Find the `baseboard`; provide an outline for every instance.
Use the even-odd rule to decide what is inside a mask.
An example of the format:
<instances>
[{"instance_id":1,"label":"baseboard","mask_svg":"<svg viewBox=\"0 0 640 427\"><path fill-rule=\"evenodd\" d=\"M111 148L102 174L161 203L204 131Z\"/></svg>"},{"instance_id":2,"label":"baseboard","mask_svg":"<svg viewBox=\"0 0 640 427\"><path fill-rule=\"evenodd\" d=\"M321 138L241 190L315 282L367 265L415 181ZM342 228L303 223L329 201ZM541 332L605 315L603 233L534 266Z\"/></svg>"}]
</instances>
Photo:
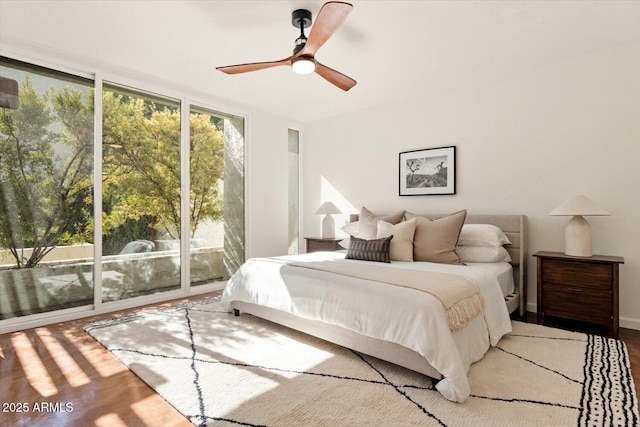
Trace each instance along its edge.
<instances>
[{"instance_id":1,"label":"baseboard","mask_svg":"<svg viewBox=\"0 0 640 427\"><path fill-rule=\"evenodd\" d=\"M619 320L619 327L624 328L636 330L640 330L640 319L628 318L622 318L622 316Z\"/></svg>"},{"instance_id":2,"label":"baseboard","mask_svg":"<svg viewBox=\"0 0 640 427\"><path fill-rule=\"evenodd\" d=\"M619 327L623 328L636 330L640 330L640 319L625 317L619 317ZM536 304L532 303L527 303L527 311L533 313L537 313L537 308Z\"/></svg>"}]
</instances>

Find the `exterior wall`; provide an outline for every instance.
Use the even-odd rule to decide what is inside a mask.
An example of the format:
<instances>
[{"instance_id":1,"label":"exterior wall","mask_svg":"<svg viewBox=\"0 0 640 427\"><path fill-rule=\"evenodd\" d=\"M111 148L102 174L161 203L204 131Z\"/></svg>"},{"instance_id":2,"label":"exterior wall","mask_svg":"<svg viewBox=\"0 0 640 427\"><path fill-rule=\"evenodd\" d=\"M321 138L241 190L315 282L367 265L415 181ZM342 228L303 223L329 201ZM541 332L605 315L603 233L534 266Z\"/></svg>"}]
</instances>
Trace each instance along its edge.
<instances>
[{"instance_id":1,"label":"exterior wall","mask_svg":"<svg viewBox=\"0 0 640 427\"><path fill-rule=\"evenodd\" d=\"M94 246L91 244L81 244L83 245L63 246L59 246L53 249L44 257L43 262L76 259L81 259L92 258L94 253ZM0 268L4 266L10 266L15 264L15 260L8 250L0 251ZM29 257L33 250L28 248L24 249L25 257Z\"/></svg>"}]
</instances>

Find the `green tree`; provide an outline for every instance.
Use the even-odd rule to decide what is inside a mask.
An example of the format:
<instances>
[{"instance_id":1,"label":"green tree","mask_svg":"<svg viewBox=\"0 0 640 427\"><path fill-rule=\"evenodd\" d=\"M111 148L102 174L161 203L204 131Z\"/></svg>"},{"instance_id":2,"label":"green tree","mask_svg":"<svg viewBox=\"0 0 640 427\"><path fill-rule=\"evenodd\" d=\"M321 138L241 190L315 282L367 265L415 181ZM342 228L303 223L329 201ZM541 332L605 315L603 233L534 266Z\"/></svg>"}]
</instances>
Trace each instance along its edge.
<instances>
[{"instance_id":1,"label":"green tree","mask_svg":"<svg viewBox=\"0 0 640 427\"><path fill-rule=\"evenodd\" d=\"M93 90L86 95L74 88L50 89L42 96L38 96L28 76L19 88L20 108L16 110L0 109L0 247L8 248L18 268L34 267L57 245L92 241L94 228L93 215ZM158 107L153 102L105 91L103 95L103 227L107 235L125 231L128 239L144 238L150 231L180 239L180 116L177 108ZM224 140L223 133L207 114L192 114L190 118L191 137L190 194L190 221L192 234L205 219L218 220L223 216L222 184ZM34 248L30 256L25 256L25 248Z\"/></svg>"},{"instance_id":2,"label":"green tree","mask_svg":"<svg viewBox=\"0 0 640 427\"><path fill-rule=\"evenodd\" d=\"M104 124L103 129L103 150L104 168L103 197L105 201L103 222L105 229L113 231L132 221L151 220L151 226L158 231L175 239L180 239L180 114L176 108L158 107L155 103L107 91L103 97ZM223 206L220 182L223 171L223 155L224 141L223 134L211 121L211 117L205 114L192 114L190 118L190 150L191 154L190 175L190 222L192 235L204 219L219 220L223 214Z\"/></svg>"},{"instance_id":3,"label":"green tree","mask_svg":"<svg viewBox=\"0 0 640 427\"><path fill-rule=\"evenodd\" d=\"M34 90L31 80L28 76L19 91L20 108L16 110L0 109L0 245L9 249L19 268L36 266L56 245L89 240L92 235L92 202L91 189L92 183L93 99L84 100L81 90L68 87L56 90L50 89L41 98ZM56 154L56 147L63 147L67 155ZM29 256L25 256L24 248L34 248ZM61 125L61 131L51 130Z\"/></svg>"}]
</instances>

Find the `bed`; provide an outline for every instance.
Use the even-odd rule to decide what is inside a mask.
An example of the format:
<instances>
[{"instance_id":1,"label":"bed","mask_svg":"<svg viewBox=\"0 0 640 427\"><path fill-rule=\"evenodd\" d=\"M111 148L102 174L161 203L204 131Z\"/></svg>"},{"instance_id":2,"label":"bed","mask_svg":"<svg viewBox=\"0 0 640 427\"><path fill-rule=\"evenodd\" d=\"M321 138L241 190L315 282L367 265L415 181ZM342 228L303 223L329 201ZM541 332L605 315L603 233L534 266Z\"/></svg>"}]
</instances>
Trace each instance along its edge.
<instances>
[{"instance_id":1,"label":"bed","mask_svg":"<svg viewBox=\"0 0 640 427\"><path fill-rule=\"evenodd\" d=\"M496 345L502 336L511 331L509 313L524 314L526 301L525 260L527 223L525 215L466 215L465 224L491 224L501 229L511 242L503 246L510 255L511 262L481 263L467 263L463 265L451 265L426 262L393 262L388 264L346 260L344 252L318 252L300 255L249 259L229 281L222 296L223 307L237 314L248 313L404 367L439 380L435 388L450 401L462 402L470 395L470 389L466 375L471 364L482 358L491 345ZM471 318L460 328L452 330L442 304L433 295L402 286L393 286L366 276L357 276L315 268L317 264L341 267L346 264L375 268L375 274L388 272L390 277L417 274L459 275L475 283L484 300L482 313ZM433 220L443 215L420 215Z\"/></svg>"}]
</instances>

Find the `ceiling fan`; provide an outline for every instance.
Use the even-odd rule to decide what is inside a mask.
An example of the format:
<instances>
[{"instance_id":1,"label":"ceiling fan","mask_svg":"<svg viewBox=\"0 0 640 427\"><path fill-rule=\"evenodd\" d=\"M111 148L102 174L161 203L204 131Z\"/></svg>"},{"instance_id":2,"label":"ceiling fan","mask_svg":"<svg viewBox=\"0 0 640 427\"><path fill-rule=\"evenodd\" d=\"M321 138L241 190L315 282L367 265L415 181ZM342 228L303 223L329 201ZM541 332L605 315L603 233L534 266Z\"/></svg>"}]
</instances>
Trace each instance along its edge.
<instances>
[{"instance_id":1,"label":"ceiling fan","mask_svg":"<svg viewBox=\"0 0 640 427\"><path fill-rule=\"evenodd\" d=\"M314 72L346 92L358 83L351 78L322 64L315 59L316 52L335 32L342 24L353 8L351 4L343 2L332 1L324 4L320 10L312 27L308 39L304 33L304 29L310 26L312 22L312 15L310 11L305 9L297 9L292 12L292 25L300 30L300 36L297 40L292 56L276 61L251 63L217 67L216 69L228 74L235 74L255 71L278 66L288 65L292 67L293 71L299 74L308 74Z\"/></svg>"}]
</instances>

